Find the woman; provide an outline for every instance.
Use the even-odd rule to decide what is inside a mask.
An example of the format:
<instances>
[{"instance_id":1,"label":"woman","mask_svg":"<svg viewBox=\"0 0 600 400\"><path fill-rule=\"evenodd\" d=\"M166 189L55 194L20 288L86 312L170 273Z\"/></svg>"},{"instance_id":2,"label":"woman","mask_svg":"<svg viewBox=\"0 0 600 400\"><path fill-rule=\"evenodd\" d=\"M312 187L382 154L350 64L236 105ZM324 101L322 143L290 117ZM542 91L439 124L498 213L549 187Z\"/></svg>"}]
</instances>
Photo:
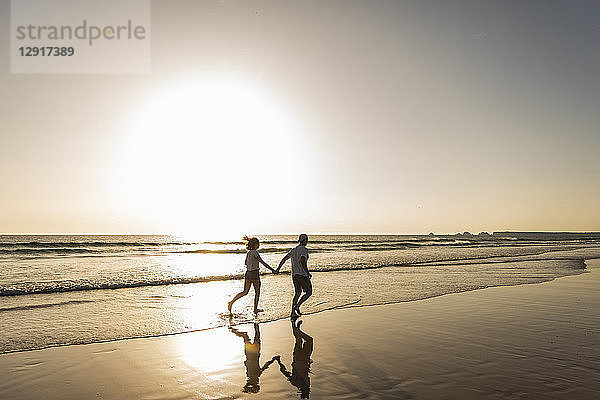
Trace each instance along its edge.
<instances>
[{"instance_id":1,"label":"woman","mask_svg":"<svg viewBox=\"0 0 600 400\"><path fill-rule=\"evenodd\" d=\"M260 245L259 241L256 237L248 238L246 235L243 239L247 241L246 247L248 251L246 255L245 265L247 270L245 274L244 285L243 291L237 294L228 304L228 310L230 314L233 305L235 301L248 294L251 286L254 286L255 295L254 302L254 312L255 314L259 312L258 305L260 293L260 287L261 285L259 271L259 264L262 263L263 265L274 273L278 273L266 263L262 259L257 250Z\"/></svg>"}]
</instances>

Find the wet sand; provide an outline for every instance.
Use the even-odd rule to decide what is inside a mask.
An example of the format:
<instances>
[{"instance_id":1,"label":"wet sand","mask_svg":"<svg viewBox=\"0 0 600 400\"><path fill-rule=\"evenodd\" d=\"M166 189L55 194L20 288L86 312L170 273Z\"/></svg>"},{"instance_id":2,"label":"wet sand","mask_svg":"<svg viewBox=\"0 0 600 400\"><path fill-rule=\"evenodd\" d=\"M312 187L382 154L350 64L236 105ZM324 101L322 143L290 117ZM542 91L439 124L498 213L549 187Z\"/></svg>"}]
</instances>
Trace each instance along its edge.
<instances>
[{"instance_id":1,"label":"wet sand","mask_svg":"<svg viewBox=\"0 0 600 400\"><path fill-rule=\"evenodd\" d=\"M242 325L233 331L226 328L169 336L62 347L0 355L0 399L193 399L238 398L294 399L310 391L310 398L363 399L595 399L600 392L600 260L589 260L587 273L539 284L492 288L399 304L334 310L303 317L300 331L284 320L256 325ZM259 369L270 362L263 371Z\"/></svg>"}]
</instances>

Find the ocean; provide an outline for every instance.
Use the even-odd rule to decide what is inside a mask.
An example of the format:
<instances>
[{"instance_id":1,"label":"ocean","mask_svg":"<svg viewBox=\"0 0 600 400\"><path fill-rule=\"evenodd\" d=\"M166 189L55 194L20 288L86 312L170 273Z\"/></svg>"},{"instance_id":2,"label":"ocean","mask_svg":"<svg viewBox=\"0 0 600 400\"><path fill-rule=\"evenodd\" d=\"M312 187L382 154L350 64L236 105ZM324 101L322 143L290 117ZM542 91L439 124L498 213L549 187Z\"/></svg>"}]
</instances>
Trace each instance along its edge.
<instances>
[{"instance_id":1,"label":"ocean","mask_svg":"<svg viewBox=\"0 0 600 400\"><path fill-rule=\"evenodd\" d=\"M242 241L191 241L175 236L153 235L2 235L0 239L0 353L13 352L63 345L81 344L137 337L149 337L214 328L230 323L277 320L288 316L292 291L289 261L278 276L263 271L260 308L264 309L255 320L251 312L252 292L235 304L232 322L225 316L227 300L242 289L245 251ZM600 233L546 233L498 232L491 235L311 235L308 247L310 253L309 268L313 273L314 296L302 307L304 312L313 313L336 308L355 307L418 300L436 296L496 286L538 283L569 275L585 273L585 259L600 258ZM295 246L296 236L262 235L260 252L264 260L274 267L288 250Z\"/></svg>"}]
</instances>

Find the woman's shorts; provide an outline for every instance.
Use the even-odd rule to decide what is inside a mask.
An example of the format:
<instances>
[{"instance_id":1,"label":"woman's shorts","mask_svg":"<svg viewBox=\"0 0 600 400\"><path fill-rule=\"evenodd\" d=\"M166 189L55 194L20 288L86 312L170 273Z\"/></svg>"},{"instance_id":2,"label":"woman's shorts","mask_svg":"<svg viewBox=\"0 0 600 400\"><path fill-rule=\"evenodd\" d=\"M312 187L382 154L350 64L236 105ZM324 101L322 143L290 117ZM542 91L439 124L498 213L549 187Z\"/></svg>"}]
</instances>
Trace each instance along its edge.
<instances>
[{"instance_id":1,"label":"woman's shorts","mask_svg":"<svg viewBox=\"0 0 600 400\"><path fill-rule=\"evenodd\" d=\"M260 279L259 274L259 270L257 269L255 270L250 270L246 271L245 275L245 279L251 281L259 281Z\"/></svg>"}]
</instances>

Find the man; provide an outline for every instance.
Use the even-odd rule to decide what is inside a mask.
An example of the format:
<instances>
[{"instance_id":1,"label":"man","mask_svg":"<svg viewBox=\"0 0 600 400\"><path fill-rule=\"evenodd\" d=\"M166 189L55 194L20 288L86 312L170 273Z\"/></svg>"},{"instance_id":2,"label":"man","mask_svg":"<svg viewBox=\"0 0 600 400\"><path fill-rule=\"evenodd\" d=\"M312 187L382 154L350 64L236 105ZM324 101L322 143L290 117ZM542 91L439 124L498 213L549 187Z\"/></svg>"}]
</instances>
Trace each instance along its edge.
<instances>
[{"instance_id":1,"label":"man","mask_svg":"<svg viewBox=\"0 0 600 400\"><path fill-rule=\"evenodd\" d=\"M308 241L308 236L305 234L301 234L298 240L300 244L290 251L281 261L276 271L279 272L284 263L289 259L291 259L292 269L292 277L295 293L292 302L292 307L290 317L294 318L302 315L299 308L312 294L312 285L310 279L312 277L308 270L307 265L308 257L309 259L308 251L305 247ZM302 291L305 294L300 298Z\"/></svg>"}]
</instances>

